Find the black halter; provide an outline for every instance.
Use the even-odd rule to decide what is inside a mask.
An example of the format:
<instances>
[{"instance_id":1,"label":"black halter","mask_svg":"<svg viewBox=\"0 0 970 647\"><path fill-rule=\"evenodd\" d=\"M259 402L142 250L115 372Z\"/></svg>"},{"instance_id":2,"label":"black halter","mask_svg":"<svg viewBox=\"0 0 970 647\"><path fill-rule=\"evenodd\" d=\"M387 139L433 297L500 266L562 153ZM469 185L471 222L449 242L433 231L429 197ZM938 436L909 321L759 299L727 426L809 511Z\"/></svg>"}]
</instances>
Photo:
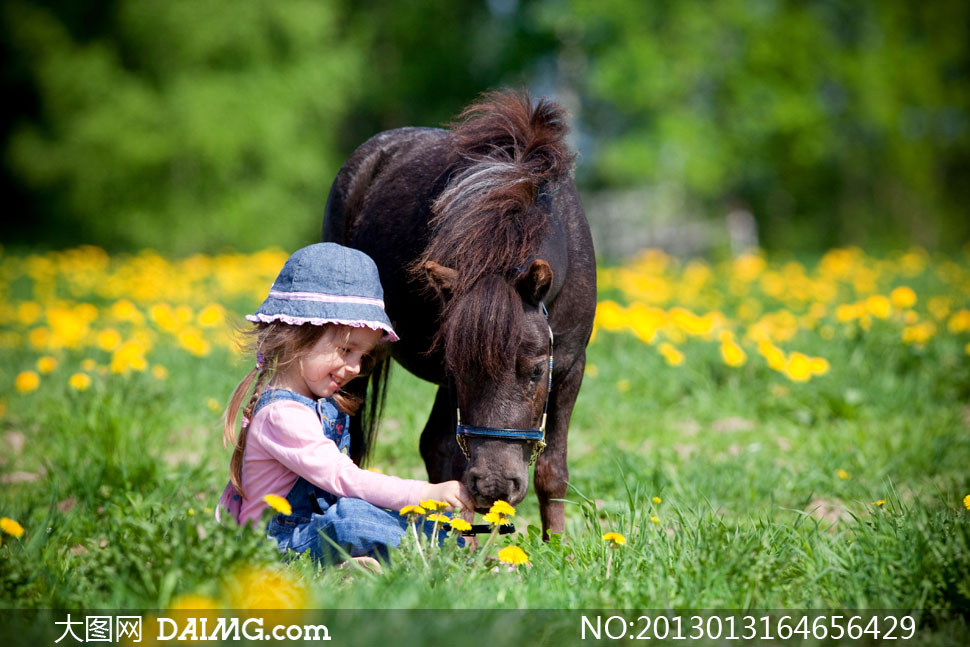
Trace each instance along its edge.
<instances>
[{"instance_id":1,"label":"black halter","mask_svg":"<svg viewBox=\"0 0 970 647\"><path fill-rule=\"evenodd\" d=\"M545 447L545 432L548 406L552 387L552 378L554 363L553 353L554 337L551 327L548 323L548 312L544 303L540 303L540 307L546 320L549 333L548 384L544 407L539 428L535 429L520 429L487 427L466 425L461 423L460 403L457 409L457 418L456 437L458 444L466 459L470 461L470 455L465 441L466 437L492 438L506 440L515 440L532 441L536 442L530 461L530 465L534 463Z\"/></svg>"}]
</instances>

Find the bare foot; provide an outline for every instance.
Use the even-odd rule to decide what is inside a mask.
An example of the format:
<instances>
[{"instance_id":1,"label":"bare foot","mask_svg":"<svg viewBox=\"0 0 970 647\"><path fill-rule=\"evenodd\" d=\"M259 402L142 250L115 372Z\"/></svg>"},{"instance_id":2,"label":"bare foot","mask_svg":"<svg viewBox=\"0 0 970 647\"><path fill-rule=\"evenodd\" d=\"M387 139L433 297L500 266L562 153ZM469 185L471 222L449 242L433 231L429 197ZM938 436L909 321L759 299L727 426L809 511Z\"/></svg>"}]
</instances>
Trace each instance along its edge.
<instances>
[{"instance_id":1,"label":"bare foot","mask_svg":"<svg viewBox=\"0 0 970 647\"><path fill-rule=\"evenodd\" d=\"M359 557L352 557L350 561L339 564L336 568L347 568L351 566L351 562L354 562L358 566L368 571L378 574L382 574L383 572L380 562L371 557L365 556Z\"/></svg>"}]
</instances>

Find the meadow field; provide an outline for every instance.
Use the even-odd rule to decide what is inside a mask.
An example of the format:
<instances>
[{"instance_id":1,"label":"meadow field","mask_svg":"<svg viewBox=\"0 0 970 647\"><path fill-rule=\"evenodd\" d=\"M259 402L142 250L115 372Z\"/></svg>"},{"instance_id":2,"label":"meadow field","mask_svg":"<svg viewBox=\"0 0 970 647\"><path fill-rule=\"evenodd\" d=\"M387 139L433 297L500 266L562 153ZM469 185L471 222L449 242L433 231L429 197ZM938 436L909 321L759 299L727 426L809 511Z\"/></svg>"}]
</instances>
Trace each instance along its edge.
<instances>
[{"instance_id":1,"label":"meadow field","mask_svg":"<svg viewBox=\"0 0 970 647\"><path fill-rule=\"evenodd\" d=\"M0 517L0 606L7 608L164 608L645 609L913 609L924 628L965 638L970 620L970 247L958 256L937 256L917 248L877 257L853 247L799 259L754 253L718 262L678 259L650 249L624 265L600 268L596 327L569 438L570 486L566 534L542 543L533 493L515 511L516 532L471 555L448 542L440 551L405 543L381 576L350 569L320 569L303 559L284 565L260 530L216 523L212 508L227 479L229 453L221 444L221 414L232 390L254 361L236 352L234 329L258 306L287 256L282 250L169 259L151 251L113 256L95 247L0 256ZM417 443L435 388L394 367L379 444L369 466L398 476L423 477ZM500 548L519 546L527 563L511 566L498 559ZM602 539L609 531L623 535L623 545Z\"/></svg>"}]
</instances>

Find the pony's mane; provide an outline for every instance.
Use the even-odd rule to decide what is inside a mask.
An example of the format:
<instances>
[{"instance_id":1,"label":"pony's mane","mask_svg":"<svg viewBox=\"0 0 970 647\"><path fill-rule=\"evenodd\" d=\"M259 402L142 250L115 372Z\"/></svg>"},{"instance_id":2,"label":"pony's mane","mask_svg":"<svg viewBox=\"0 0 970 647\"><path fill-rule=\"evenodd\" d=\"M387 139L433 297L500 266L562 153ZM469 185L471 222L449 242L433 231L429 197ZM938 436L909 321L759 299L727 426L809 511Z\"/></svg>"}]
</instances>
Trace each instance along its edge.
<instances>
[{"instance_id":1,"label":"pony's mane","mask_svg":"<svg viewBox=\"0 0 970 647\"><path fill-rule=\"evenodd\" d=\"M464 293L486 274L513 276L513 269L527 267L548 228L547 209L535 205L540 194L570 176L574 157L564 139L568 130L563 107L544 98L534 104L525 92L497 91L485 94L461 113L451 125L450 143L461 162L432 206L431 240L412 268L420 275L427 260L457 270L458 283L452 288L456 296Z\"/></svg>"},{"instance_id":2,"label":"pony's mane","mask_svg":"<svg viewBox=\"0 0 970 647\"><path fill-rule=\"evenodd\" d=\"M516 290L504 279L495 274L483 278L472 286L461 299L454 299L450 301L446 316L442 320L439 335L444 347L444 355L447 368L454 374L469 374L483 369L493 380L498 381L503 374L512 369L518 347L521 341L523 312Z\"/></svg>"}]
</instances>

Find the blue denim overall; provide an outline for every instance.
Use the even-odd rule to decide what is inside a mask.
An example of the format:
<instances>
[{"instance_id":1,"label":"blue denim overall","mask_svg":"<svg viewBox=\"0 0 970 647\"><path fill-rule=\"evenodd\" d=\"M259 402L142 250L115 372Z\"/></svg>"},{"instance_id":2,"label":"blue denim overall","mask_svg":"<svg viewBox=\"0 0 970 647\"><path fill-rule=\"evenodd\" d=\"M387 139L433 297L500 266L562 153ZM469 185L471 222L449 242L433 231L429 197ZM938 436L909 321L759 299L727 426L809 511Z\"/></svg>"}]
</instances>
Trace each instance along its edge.
<instances>
[{"instance_id":1,"label":"blue denim overall","mask_svg":"<svg viewBox=\"0 0 970 647\"><path fill-rule=\"evenodd\" d=\"M399 544L406 531L406 520L397 512L384 509L357 498L336 496L299 477L286 497L292 508L291 515L276 514L267 525L267 534L276 540L281 553L309 551L313 559L327 563L337 563L345 559L345 555L336 549L326 538L331 540L351 557L367 556L388 559L388 549ZM349 416L339 411L330 399L313 400L289 390L271 389L262 394L254 410L254 415L263 407L280 400L296 401L312 408L320 419L324 436L335 442L342 453L349 454L350 436L348 429ZM426 524L425 532L430 534L431 524ZM439 529L439 535L446 534Z\"/></svg>"}]
</instances>

